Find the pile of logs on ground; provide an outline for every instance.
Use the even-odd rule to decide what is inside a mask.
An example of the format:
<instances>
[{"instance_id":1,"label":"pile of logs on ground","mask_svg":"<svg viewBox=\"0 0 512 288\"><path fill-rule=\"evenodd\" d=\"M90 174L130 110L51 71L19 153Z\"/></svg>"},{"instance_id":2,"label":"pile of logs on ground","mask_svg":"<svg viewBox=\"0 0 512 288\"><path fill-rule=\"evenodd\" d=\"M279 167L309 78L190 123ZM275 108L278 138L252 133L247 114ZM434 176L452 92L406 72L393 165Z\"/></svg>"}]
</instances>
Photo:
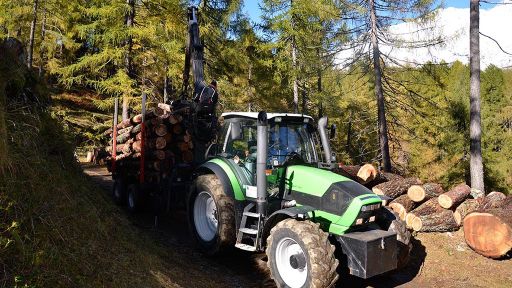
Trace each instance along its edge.
<instances>
[{"instance_id":1,"label":"pile of logs on ground","mask_svg":"<svg viewBox=\"0 0 512 288\"><path fill-rule=\"evenodd\" d=\"M471 198L471 188L465 184L457 184L447 191L438 183L423 183L420 179L413 177L405 178L392 173L380 172L371 164L366 164L362 166L340 166L334 170L339 174L352 179L372 190L376 194L386 196L390 199L382 203L393 210L401 219L405 221L409 229L419 232L444 232L457 230L463 226L466 240L469 246L479 254L493 258L499 258L512 251L512 196L507 196L500 192L491 192L482 198L476 199Z\"/></svg>"},{"instance_id":2,"label":"pile of logs on ground","mask_svg":"<svg viewBox=\"0 0 512 288\"><path fill-rule=\"evenodd\" d=\"M122 167L123 172L135 177L139 176L140 170L140 162L143 148L144 150L144 164L145 178L152 182L157 182L170 171L172 167L178 163L190 163L194 161L192 135L189 131L190 123L188 122L190 109L183 108L173 112L170 105L160 103L158 106L150 110L145 114L144 121L144 135L142 129L142 115L140 114L134 116L129 119L123 121L117 125L116 146L116 158L115 156L116 167ZM112 154L114 136L106 150ZM112 136L112 128L107 132Z\"/></svg>"}]
</instances>

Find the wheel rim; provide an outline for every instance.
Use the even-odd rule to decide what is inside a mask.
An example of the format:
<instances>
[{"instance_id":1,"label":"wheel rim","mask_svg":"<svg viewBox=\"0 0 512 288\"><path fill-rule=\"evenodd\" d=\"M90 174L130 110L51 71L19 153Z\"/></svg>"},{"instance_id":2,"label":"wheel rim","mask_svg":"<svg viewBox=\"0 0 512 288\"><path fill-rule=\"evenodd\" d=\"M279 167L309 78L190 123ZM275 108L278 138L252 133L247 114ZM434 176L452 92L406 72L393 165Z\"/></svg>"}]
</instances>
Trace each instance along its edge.
<instances>
[{"instance_id":1,"label":"wheel rim","mask_svg":"<svg viewBox=\"0 0 512 288\"><path fill-rule=\"evenodd\" d=\"M299 244L294 240L290 238L282 238L278 243L276 247L276 266L280 276L287 286L294 288L299 288L303 286L306 282L308 274L308 270L307 261L297 267L295 259L300 258L307 259L305 254Z\"/></svg>"},{"instance_id":2,"label":"wheel rim","mask_svg":"<svg viewBox=\"0 0 512 288\"><path fill-rule=\"evenodd\" d=\"M210 241L216 236L218 227L217 210L216 205L214 200L208 192L203 191L199 193L194 202L194 224L197 232L200 238L205 241Z\"/></svg>"}]
</instances>

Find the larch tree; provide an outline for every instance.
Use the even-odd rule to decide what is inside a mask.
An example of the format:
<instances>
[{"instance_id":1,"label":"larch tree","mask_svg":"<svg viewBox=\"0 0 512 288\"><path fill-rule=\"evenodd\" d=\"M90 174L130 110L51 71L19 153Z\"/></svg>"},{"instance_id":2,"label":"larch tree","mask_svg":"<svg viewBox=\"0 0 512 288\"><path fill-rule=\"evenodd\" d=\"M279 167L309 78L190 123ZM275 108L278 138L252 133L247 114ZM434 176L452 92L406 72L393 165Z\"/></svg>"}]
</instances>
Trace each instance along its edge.
<instances>
[{"instance_id":1,"label":"larch tree","mask_svg":"<svg viewBox=\"0 0 512 288\"><path fill-rule=\"evenodd\" d=\"M481 108L480 85L480 61L479 8L480 0L471 0L470 4L470 86L470 169L472 194L475 198L480 197L484 194L484 177L481 142L482 131L481 124Z\"/></svg>"},{"instance_id":2,"label":"larch tree","mask_svg":"<svg viewBox=\"0 0 512 288\"><path fill-rule=\"evenodd\" d=\"M422 48L438 44L443 41L438 35L426 35L427 27L433 25L431 21L434 17L438 8L433 0L421 1L391 1L369 0L367 1L346 1L345 9L349 9L342 18L348 23L348 35L351 39L347 48L353 51L352 57L342 60L340 66L349 67L357 61L365 60L372 69L374 89L377 106L377 123L379 134L380 156L383 171L391 171L392 167L389 143L388 108L393 108L397 90L405 86L393 80L392 73L387 74L388 66L396 66L403 67L407 65L414 64L392 56L390 52L395 48L407 49ZM403 23L408 24L415 23L418 28L407 33L390 31L390 27ZM406 37L415 34L422 35L417 39Z\"/></svg>"}]
</instances>

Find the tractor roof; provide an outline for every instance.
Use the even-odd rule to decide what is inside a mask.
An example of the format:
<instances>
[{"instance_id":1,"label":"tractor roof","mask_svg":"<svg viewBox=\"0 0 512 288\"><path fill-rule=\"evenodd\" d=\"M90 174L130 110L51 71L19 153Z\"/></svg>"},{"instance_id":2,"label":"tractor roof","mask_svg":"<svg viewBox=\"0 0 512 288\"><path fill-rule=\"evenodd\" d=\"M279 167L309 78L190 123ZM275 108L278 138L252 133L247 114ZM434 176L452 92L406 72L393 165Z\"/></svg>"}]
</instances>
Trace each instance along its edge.
<instances>
[{"instance_id":1,"label":"tractor roof","mask_svg":"<svg viewBox=\"0 0 512 288\"><path fill-rule=\"evenodd\" d=\"M244 118L257 119L258 117L258 112L227 112L222 114L222 115L225 119L242 117ZM308 118L312 120L314 119L310 116L302 114L284 113L267 113L267 119L272 119L276 117L289 118Z\"/></svg>"}]
</instances>

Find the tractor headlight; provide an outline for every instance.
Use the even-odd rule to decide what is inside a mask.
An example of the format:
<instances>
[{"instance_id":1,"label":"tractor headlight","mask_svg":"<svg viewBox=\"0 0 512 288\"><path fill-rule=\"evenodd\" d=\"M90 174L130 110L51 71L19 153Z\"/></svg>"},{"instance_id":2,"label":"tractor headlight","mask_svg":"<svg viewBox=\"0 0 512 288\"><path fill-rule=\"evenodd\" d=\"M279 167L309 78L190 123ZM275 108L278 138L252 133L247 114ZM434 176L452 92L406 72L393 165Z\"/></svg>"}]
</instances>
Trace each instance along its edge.
<instances>
[{"instance_id":1,"label":"tractor headlight","mask_svg":"<svg viewBox=\"0 0 512 288\"><path fill-rule=\"evenodd\" d=\"M361 207L361 211L365 212L366 211L370 211L379 209L381 207L381 203L376 203L378 204L365 205Z\"/></svg>"}]
</instances>

